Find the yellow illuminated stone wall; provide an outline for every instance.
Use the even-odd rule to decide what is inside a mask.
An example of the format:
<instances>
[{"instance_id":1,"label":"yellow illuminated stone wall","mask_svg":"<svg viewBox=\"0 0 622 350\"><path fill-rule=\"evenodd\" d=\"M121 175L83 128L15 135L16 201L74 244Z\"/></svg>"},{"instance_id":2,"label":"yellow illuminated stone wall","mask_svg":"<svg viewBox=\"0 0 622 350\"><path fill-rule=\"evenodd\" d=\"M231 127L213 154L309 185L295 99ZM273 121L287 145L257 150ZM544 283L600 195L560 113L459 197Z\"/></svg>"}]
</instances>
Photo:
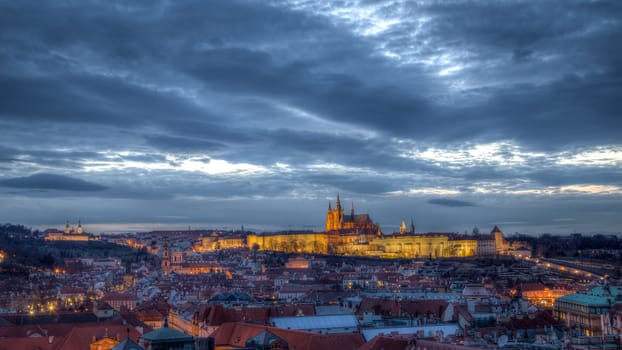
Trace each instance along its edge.
<instances>
[{"instance_id":1,"label":"yellow illuminated stone wall","mask_svg":"<svg viewBox=\"0 0 622 350\"><path fill-rule=\"evenodd\" d=\"M247 236L247 245L249 249L254 249L255 244L258 250L266 250L286 252L328 254L328 241L326 233L288 233L286 234L270 234L258 235L252 234Z\"/></svg>"},{"instance_id":2,"label":"yellow illuminated stone wall","mask_svg":"<svg viewBox=\"0 0 622 350\"><path fill-rule=\"evenodd\" d=\"M299 253L309 253L396 258L429 258L452 257L465 257L477 255L478 247L478 241L474 239L450 240L447 235L391 235L383 236L356 234L344 234L320 232L314 233L259 234L261 235L252 234L247 236L247 245L250 250L256 245L257 250L264 250Z\"/></svg>"}]
</instances>

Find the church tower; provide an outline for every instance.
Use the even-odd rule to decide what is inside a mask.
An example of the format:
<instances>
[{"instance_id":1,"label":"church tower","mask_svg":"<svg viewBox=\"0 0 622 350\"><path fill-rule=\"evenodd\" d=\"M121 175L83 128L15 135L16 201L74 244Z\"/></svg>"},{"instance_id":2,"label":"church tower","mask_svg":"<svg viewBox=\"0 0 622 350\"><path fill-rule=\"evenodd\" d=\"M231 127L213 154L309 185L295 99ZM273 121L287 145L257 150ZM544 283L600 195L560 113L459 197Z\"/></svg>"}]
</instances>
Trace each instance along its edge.
<instances>
[{"instance_id":1,"label":"church tower","mask_svg":"<svg viewBox=\"0 0 622 350\"><path fill-rule=\"evenodd\" d=\"M79 219L77 230L77 234L83 234L83 228L81 224L81 222Z\"/></svg>"},{"instance_id":2,"label":"church tower","mask_svg":"<svg viewBox=\"0 0 622 350\"><path fill-rule=\"evenodd\" d=\"M171 261L169 248L168 243L164 243L162 257L161 267L164 274L167 275L171 268Z\"/></svg>"},{"instance_id":3,"label":"church tower","mask_svg":"<svg viewBox=\"0 0 622 350\"><path fill-rule=\"evenodd\" d=\"M412 234L416 233L415 232L414 220L411 217L410 232Z\"/></svg>"},{"instance_id":4,"label":"church tower","mask_svg":"<svg viewBox=\"0 0 622 350\"><path fill-rule=\"evenodd\" d=\"M65 229L65 234L70 234L71 230L69 223L69 221L67 218Z\"/></svg>"},{"instance_id":5,"label":"church tower","mask_svg":"<svg viewBox=\"0 0 622 350\"><path fill-rule=\"evenodd\" d=\"M334 226L333 213L333 212L330 200L329 199L329 204L327 213L326 218L326 230L327 232L332 230Z\"/></svg>"},{"instance_id":6,"label":"church tower","mask_svg":"<svg viewBox=\"0 0 622 350\"><path fill-rule=\"evenodd\" d=\"M495 225L491 232L492 239L494 240L495 244L496 255L497 254L506 254L509 246L508 242L504 239L503 232L499 229L497 225Z\"/></svg>"},{"instance_id":7,"label":"church tower","mask_svg":"<svg viewBox=\"0 0 622 350\"><path fill-rule=\"evenodd\" d=\"M406 225L404 219L402 219L400 226L399 233L401 234L405 234L406 232L406 228L407 230Z\"/></svg>"},{"instance_id":8,"label":"church tower","mask_svg":"<svg viewBox=\"0 0 622 350\"><path fill-rule=\"evenodd\" d=\"M339 196L338 194L335 209L332 209L330 201L329 200L329 205L326 220L326 231L339 230L343 228L344 211L341 205Z\"/></svg>"}]
</instances>

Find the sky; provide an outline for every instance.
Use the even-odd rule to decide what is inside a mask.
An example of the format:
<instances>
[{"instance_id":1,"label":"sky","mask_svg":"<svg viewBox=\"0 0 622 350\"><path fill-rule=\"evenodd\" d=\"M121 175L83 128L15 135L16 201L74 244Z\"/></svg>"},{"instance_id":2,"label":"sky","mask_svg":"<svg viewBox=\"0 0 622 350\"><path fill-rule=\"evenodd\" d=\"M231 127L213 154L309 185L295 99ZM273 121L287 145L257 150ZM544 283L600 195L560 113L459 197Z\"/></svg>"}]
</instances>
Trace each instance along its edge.
<instances>
[{"instance_id":1,"label":"sky","mask_svg":"<svg viewBox=\"0 0 622 350\"><path fill-rule=\"evenodd\" d=\"M63 227L67 219L73 226L79 221L91 232L180 228L244 228L260 231L300 229L323 230L327 205L339 195L348 213L353 201L357 213L367 213L388 233L396 231L402 219L415 222L416 232L489 232L496 224L506 233L620 233L622 228L622 1L428 1L321 1L311 0L235 1L154 1L146 2L69 0L65 1L0 1L0 222L21 223L36 228Z\"/></svg>"}]
</instances>

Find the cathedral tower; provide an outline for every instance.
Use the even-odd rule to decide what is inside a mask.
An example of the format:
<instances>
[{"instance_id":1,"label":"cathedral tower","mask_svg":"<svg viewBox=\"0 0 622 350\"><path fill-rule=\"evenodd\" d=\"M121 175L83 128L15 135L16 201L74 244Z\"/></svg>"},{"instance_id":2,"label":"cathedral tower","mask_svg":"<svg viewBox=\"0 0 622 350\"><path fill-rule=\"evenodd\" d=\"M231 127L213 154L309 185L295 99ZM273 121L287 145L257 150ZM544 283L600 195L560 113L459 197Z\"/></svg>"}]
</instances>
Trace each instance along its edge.
<instances>
[{"instance_id":1,"label":"cathedral tower","mask_svg":"<svg viewBox=\"0 0 622 350\"><path fill-rule=\"evenodd\" d=\"M406 232L406 228L407 230L406 225L404 220L403 218L400 225L399 232L401 234L405 234Z\"/></svg>"},{"instance_id":2,"label":"cathedral tower","mask_svg":"<svg viewBox=\"0 0 622 350\"><path fill-rule=\"evenodd\" d=\"M331 209L330 200L326 220L326 231L339 230L343 228L343 221L344 211L340 204L340 198L338 194L336 202L335 209Z\"/></svg>"},{"instance_id":3,"label":"cathedral tower","mask_svg":"<svg viewBox=\"0 0 622 350\"><path fill-rule=\"evenodd\" d=\"M332 208L329 200L328 205L328 211L326 214L326 232L331 231L339 230L343 229L343 208L341 205L341 200L339 199L339 195L337 195L337 201L335 204L335 209ZM354 212L354 204L352 204L352 209Z\"/></svg>"}]
</instances>

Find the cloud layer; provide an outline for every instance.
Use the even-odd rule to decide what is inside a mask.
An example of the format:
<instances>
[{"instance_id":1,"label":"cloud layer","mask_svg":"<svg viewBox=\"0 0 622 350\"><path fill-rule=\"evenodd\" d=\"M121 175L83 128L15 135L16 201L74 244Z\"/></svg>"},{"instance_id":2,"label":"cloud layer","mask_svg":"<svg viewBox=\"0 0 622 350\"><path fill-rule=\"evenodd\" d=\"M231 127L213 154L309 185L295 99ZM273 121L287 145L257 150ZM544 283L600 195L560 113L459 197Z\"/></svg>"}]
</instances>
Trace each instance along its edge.
<instances>
[{"instance_id":1,"label":"cloud layer","mask_svg":"<svg viewBox=\"0 0 622 350\"><path fill-rule=\"evenodd\" d=\"M268 2L224 1L155 2L148 5L121 2L71 1L60 3L0 2L0 141L0 208L6 220L36 225L54 225L74 215L103 228L139 222L149 225L215 225L272 228L313 227L320 230L327 200L339 193L382 224L386 232L395 229L403 217L415 217L418 230L459 231L506 222L508 232L618 232L621 222L616 212L622 192L622 142L621 137L622 49L613 42L622 35L621 4L615 1L552 1L548 3L468 1L438 2L414 1L274 1Z\"/></svg>"}]
</instances>

